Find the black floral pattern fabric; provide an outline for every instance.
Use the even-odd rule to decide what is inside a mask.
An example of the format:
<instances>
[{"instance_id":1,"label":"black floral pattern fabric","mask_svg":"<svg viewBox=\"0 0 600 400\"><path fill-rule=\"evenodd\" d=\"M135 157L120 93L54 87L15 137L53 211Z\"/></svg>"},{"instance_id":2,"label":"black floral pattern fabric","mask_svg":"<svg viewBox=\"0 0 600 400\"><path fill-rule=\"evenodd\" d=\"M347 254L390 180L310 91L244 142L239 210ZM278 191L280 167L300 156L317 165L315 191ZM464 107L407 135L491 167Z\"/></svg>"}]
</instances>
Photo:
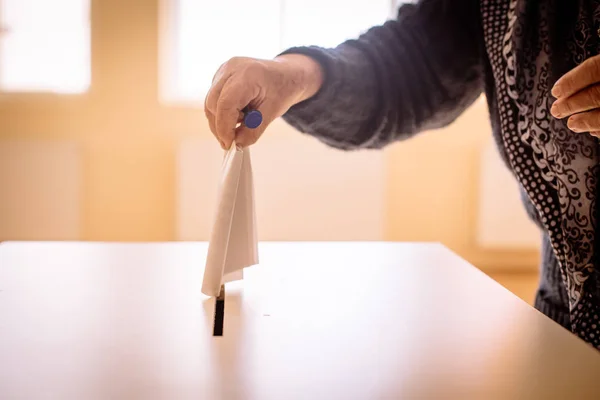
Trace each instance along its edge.
<instances>
[{"instance_id":1,"label":"black floral pattern fabric","mask_svg":"<svg viewBox=\"0 0 600 400\"><path fill-rule=\"evenodd\" d=\"M291 108L284 116L285 120L300 131L316 137L328 145L341 149L381 148L392 142L409 138L417 133L447 125L453 121L484 92L487 98L493 134L501 156L519 184L528 213L543 231L543 262L540 286L535 304L538 309L600 350L600 234L597 222L597 202L600 190L598 183L600 149L598 140L588 134L572 133L564 121L553 118L549 111L554 99L551 94L552 85L565 73L587 59L598 54L600 49L600 0L422 0L401 7L396 18L334 48L299 47L283 52L305 54L317 60L323 68L325 81L317 96Z\"/></svg>"}]
</instances>

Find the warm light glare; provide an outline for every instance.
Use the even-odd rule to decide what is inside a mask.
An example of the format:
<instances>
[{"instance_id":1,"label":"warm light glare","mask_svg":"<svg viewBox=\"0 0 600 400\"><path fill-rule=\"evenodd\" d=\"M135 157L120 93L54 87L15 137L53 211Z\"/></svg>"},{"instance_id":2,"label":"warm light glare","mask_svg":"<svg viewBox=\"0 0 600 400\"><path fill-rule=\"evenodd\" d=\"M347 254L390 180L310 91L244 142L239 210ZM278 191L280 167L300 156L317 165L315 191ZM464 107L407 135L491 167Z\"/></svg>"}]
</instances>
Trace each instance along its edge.
<instances>
[{"instance_id":1,"label":"warm light glare","mask_svg":"<svg viewBox=\"0 0 600 400\"><path fill-rule=\"evenodd\" d=\"M391 16L392 0L283 0L285 4L285 11L282 15L282 49L300 45L317 45L325 47L334 47L346 40L357 37L371 27L381 25Z\"/></svg>"},{"instance_id":2,"label":"warm light glare","mask_svg":"<svg viewBox=\"0 0 600 400\"><path fill-rule=\"evenodd\" d=\"M11 92L50 92L67 94L85 92L90 84L90 27L89 0L0 0L0 25L3 31L0 35L0 90Z\"/></svg>"},{"instance_id":3,"label":"warm light glare","mask_svg":"<svg viewBox=\"0 0 600 400\"><path fill-rule=\"evenodd\" d=\"M347 39L355 37L373 25L379 25L389 18L392 8L390 0L259 0L250 2L243 0L204 1L200 0L179 0L173 2L171 41L167 43L169 60L166 79L169 100L188 101L202 100L210 87L214 74L222 63L235 56L245 56L271 59L284 49L296 45L317 45L332 47Z\"/></svg>"}]
</instances>

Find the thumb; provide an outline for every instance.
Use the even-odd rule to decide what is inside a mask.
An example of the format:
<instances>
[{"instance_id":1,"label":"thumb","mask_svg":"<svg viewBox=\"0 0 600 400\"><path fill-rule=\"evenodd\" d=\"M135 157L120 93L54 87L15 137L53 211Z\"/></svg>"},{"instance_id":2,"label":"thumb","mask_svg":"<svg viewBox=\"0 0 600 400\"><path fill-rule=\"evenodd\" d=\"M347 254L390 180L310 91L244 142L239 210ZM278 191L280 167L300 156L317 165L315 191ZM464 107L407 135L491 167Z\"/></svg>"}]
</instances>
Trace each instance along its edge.
<instances>
[{"instance_id":1,"label":"thumb","mask_svg":"<svg viewBox=\"0 0 600 400\"><path fill-rule=\"evenodd\" d=\"M235 136L236 143L243 147L247 147L254 144L262 135L268 126L274 118L270 116L272 114L262 108L261 114L262 116L262 120L258 126L254 127L251 123L256 121L248 121L250 126L247 126L242 119L242 124L236 129Z\"/></svg>"}]
</instances>

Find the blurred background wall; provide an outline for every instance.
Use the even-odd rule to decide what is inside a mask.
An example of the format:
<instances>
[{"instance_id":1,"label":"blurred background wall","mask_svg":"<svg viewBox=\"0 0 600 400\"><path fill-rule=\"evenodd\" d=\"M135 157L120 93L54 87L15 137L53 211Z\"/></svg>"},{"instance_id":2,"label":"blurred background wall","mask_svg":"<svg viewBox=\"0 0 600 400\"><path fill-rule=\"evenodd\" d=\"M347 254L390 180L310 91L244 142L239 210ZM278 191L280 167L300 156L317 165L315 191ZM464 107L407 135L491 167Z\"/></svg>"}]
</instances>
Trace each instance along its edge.
<instances>
[{"instance_id":1,"label":"blurred background wall","mask_svg":"<svg viewBox=\"0 0 600 400\"><path fill-rule=\"evenodd\" d=\"M209 129L202 110L202 101L216 68L234 54L269 58L293 44L333 45L391 17L399 4L386 0L263 0L251 2L235 0L0 0L0 236L0 240L165 241L208 239L222 154ZM533 271L537 268L538 232L527 219L520 204L516 184L500 162L492 143L485 98L481 98L453 125L388 147L385 151L339 152L295 131L281 121L276 121L252 150L260 240L350 240L439 241L485 271Z\"/></svg>"}]
</instances>

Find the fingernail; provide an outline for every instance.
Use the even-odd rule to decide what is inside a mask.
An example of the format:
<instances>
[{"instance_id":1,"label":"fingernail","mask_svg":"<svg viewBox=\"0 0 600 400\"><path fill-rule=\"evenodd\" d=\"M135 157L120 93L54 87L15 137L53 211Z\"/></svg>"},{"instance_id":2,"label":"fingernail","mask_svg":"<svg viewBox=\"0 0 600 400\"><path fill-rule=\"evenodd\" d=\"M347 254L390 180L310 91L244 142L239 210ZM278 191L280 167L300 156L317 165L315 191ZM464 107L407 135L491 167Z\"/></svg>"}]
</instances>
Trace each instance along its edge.
<instances>
[{"instance_id":1,"label":"fingernail","mask_svg":"<svg viewBox=\"0 0 600 400\"><path fill-rule=\"evenodd\" d=\"M563 91L560 85L558 83L554 85L551 92L554 97L558 98L563 95Z\"/></svg>"},{"instance_id":2,"label":"fingernail","mask_svg":"<svg viewBox=\"0 0 600 400\"><path fill-rule=\"evenodd\" d=\"M567 121L567 125L569 129L575 132L582 132L581 126L580 125L578 121L572 118L571 118Z\"/></svg>"},{"instance_id":3,"label":"fingernail","mask_svg":"<svg viewBox=\"0 0 600 400\"><path fill-rule=\"evenodd\" d=\"M554 117L559 118L563 115L562 114L560 110L558 104L557 106L556 102L552 104L551 109L551 113Z\"/></svg>"}]
</instances>

